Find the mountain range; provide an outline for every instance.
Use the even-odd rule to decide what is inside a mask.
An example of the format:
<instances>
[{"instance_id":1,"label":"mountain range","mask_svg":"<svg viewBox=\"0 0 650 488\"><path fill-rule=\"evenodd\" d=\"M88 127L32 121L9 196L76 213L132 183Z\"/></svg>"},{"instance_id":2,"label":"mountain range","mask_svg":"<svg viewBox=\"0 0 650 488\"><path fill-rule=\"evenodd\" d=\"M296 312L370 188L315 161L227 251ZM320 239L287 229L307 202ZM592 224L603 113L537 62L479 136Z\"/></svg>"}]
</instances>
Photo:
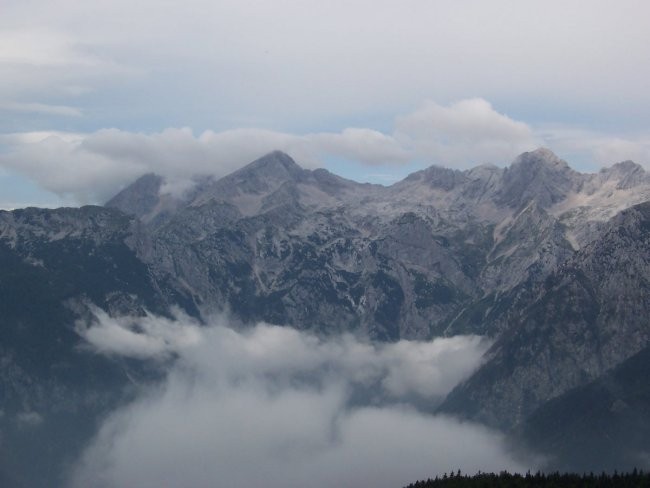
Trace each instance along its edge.
<instances>
[{"instance_id":1,"label":"mountain range","mask_svg":"<svg viewBox=\"0 0 650 488\"><path fill-rule=\"evenodd\" d=\"M0 477L27 471L24 458L35 449L47 461L25 482L29 487L67 461L61 452L74 452L92 432L101 413L128 397L134 379L155 376L157 372L140 361L93 355L84 350L75 323L98 306L112 316L155 314L170 317L176 308L199 321L224 311L242 324L264 321L326 335L349 332L372 341L422 340L459 334L483 334L495 341L480 368L436 407L440 411L506 431L514 442L533 447L547 456L548 468L579 470L622 469L649 466L650 398L647 385L650 314L650 174L629 160L592 174L580 174L546 148L520 155L506 168L486 165L463 171L431 166L389 186L356 183L321 169L305 170L284 153L274 151L225 177L195 176L192 187L179 192L161 176L147 173L101 206L53 209L32 208L0 212L0 311L1 413ZM30 438L22 424L42 422L49 434ZM74 436L58 436L67 448L55 443L57 427L75 430Z\"/></svg>"}]
</instances>

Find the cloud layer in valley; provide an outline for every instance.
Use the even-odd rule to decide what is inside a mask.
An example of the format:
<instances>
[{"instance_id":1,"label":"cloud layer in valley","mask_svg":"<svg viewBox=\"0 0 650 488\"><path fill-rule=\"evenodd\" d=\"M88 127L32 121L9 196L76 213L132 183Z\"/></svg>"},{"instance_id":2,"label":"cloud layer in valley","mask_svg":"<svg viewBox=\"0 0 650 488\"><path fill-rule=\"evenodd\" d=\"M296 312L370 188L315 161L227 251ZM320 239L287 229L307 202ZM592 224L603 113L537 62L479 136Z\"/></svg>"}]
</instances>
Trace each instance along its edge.
<instances>
[{"instance_id":1,"label":"cloud layer in valley","mask_svg":"<svg viewBox=\"0 0 650 488\"><path fill-rule=\"evenodd\" d=\"M223 318L208 327L200 327L182 315L173 321L149 316L143 320L113 319L99 313L91 326L79 326L79 332L98 353L164 360L170 369L164 382L143 392L136 401L110 414L80 460L72 476L72 485L106 487L129 486L263 486L278 487L305 486L392 487L459 468L468 472L508 469L519 470L526 468L511 456L501 435L483 427L428 413L422 404L432 409L448 391L477 367L489 343L476 336L452 337L421 343L402 341L394 344L372 345L347 336L324 339L291 329L262 324L238 331L225 327Z\"/></svg>"}]
</instances>

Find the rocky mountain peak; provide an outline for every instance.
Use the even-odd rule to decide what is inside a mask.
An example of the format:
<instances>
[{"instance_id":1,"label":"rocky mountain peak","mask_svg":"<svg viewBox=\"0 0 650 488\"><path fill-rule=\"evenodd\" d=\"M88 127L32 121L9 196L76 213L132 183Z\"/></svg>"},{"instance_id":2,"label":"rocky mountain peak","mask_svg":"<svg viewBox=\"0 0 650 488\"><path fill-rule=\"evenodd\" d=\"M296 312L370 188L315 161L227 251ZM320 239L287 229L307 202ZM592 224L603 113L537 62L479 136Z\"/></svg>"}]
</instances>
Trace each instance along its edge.
<instances>
[{"instance_id":1,"label":"rocky mountain peak","mask_svg":"<svg viewBox=\"0 0 650 488\"><path fill-rule=\"evenodd\" d=\"M410 182L420 181L427 184L432 188L438 188L447 191L451 190L466 180L466 176L460 171L434 165L412 174L405 179Z\"/></svg>"},{"instance_id":2,"label":"rocky mountain peak","mask_svg":"<svg viewBox=\"0 0 650 488\"><path fill-rule=\"evenodd\" d=\"M618 180L617 189L628 189L643 183L650 181L650 177L643 167L636 163L630 160L627 160L622 162L617 163L611 167L601 170L600 175L605 177L608 180Z\"/></svg>"},{"instance_id":3,"label":"rocky mountain peak","mask_svg":"<svg viewBox=\"0 0 650 488\"><path fill-rule=\"evenodd\" d=\"M106 207L115 208L127 213L141 218L153 211L159 201L159 195L160 189L164 182L162 177L153 173L147 173L139 178L133 183L122 190L105 204Z\"/></svg>"},{"instance_id":4,"label":"rocky mountain peak","mask_svg":"<svg viewBox=\"0 0 650 488\"><path fill-rule=\"evenodd\" d=\"M565 161L556 156L553 152L545 148L540 148L531 152L526 152L517 157L510 167L504 171L502 186L497 201L514 208L527 204L530 200L536 200L539 205L546 208L564 199L575 186L578 173L574 172Z\"/></svg>"},{"instance_id":5,"label":"rocky mountain peak","mask_svg":"<svg viewBox=\"0 0 650 488\"><path fill-rule=\"evenodd\" d=\"M305 178L309 171L302 168L288 155L280 151L274 151L262 157L208 186L197 196L194 203L200 203L215 198L228 198L244 194L253 194L260 195L276 189L285 182L297 183Z\"/></svg>"},{"instance_id":6,"label":"rocky mountain peak","mask_svg":"<svg viewBox=\"0 0 650 488\"><path fill-rule=\"evenodd\" d=\"M260 158L232 173L218 180L214 180L196 191L189 203L190 206L195 207L203 205L209 202L227 202L236 206L244 215L250 215L260 210L262 205L262 199L274 192L284 185L294 185L305 180L311 172L302 168L288 155L280 151L274 151Z\"/></svg>"},{"instance_id":7,"label":"rocky mountain peak","mask_svg":"<svg viewBox=\"0 0 650 488\"><path fill-rule=\"evenodd\" d=\"M567 162L558 157L557 155L547 148L542 147L530 152L525 152L517 157L508 169L511 172L527 172L532 176L537 176L552 173L557 173L564 174L572 171Z\"/></svg>"},{"instance_id":8,"label":"rocky mountain peak","mask_svg":"<svg viewBox=\"0 0 650 488\"><path fill-rule=\"evenodd\" d=\"M552 151L545 147L541 147L533 151L525 152L518 156L515 162L520 162L526 164L543 164L552 167L565 168L569 168L569 165Z\"/></svg>"},{"instance_id":9,"label":"rocky mountain peak","mask_svg":"<svg viewBox=\"0 0 650 488\"><path fill-rule=\"evenodd\" d=\"M304 174L305 170L300 166L287 154L281 151L274 151L256 160L237 171L232 175L247 176L268 177L280 180L299 180Z\"/></svg>"},{"instance_id":10,"label":"rocky mountain peak","mask_svg":"<svg viewBox=\"0 0 650 488\"><path fill-rule=\"evenodd\" d=\"M639 172L646 173L642 166L630 160L626 160L615 164L610 168L610 171L619 173L624 174L629 174L635 172Z\"/></svg>"}]
</instances>

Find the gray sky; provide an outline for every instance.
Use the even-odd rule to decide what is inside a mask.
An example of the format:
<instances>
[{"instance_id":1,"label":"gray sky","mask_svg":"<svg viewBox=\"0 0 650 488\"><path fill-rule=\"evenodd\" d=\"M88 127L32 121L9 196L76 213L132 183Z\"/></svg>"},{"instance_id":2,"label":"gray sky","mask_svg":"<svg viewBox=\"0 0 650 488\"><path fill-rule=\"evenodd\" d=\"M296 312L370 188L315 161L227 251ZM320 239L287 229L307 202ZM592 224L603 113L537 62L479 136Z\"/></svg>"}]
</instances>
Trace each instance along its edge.
<instances>
[{"instance_id":1,"label":"gray sky","mask_svg":"<svg viewBox=\"0 0 650 488\"><path fill-rule=\"evenodd\" d=\"M0 206L99 202L140 174L154 169L174 179L189 171L208 171L220 176L274 148L286 150L306 166L323 166L350 178L388 183L430 163L463 168L483 163L508 164L518 153L545 144L578 169L588 172L627 158L649 167L650 158L650 29L650 4L643 0L599 1L518 1L352 0L343 1L147 0L3 0L0 8L0 184L3 189Z\"/></svg>"}]
</instances>

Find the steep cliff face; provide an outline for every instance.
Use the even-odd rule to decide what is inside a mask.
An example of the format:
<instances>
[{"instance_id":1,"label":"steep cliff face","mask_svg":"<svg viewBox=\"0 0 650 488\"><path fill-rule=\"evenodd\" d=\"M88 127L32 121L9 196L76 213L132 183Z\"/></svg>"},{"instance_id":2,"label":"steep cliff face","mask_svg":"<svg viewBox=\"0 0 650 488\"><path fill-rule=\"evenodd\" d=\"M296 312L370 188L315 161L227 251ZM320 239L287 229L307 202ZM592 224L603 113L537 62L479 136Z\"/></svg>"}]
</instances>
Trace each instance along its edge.
<instances>
[{"instance_id":1,"label":"steep cliff face","mask_svg":"<svg viewBox=\"0 0 650 488\"><path fill-rule=\"evenodd\" d=\"M474 419L503 428L515 427L543 403L595 378L634 355L650 343L650 329L648 320L650 306L650 202L623 211L608 223L603 234L562 264L542 283L524 283L516 308L502 307L509 320L509 324L489 353L489 360L474 376L450 394L442 409L460 413Z\"/></svg>"},{"instance_id":2,"label":"steep cliff face","mask_svg":"<svg viewBox=\"0 0 650 488\"><path fill-rule=\"evenodd\" d=\"M165 296L144 263L138 257L132 246L146 241L139 222L115 210L98 207L54 210L28 209L0 213L0 356L0 430L3 442L0 448L0 470L20 474L15 480L15 486L58 486L61 466L72 460L95 430L98 416L129 396L130 381L143 373L140 366L90 353L81 347L83 342L76 328L76 321L86 313L89 305L94 304L115 315L143 313L145 309L165 314L168 309Z\"/></svg>"},{"instance_id":3,"label":"steep cliff face","mask_svg":"<svg viewBox=\"0 0 650 488\"><path fill-rule=\"evenodd\" d=\"M566 199L569 194L579 186L582 176L570 168L567 163L547 149L542 148L536 151L525 153L518 157L510 167L506 169L501 180L501 184L496 196L498 202L513 208L518 208L534 200L543 208L548 208Z\"/></svg>"}]
</instances>

